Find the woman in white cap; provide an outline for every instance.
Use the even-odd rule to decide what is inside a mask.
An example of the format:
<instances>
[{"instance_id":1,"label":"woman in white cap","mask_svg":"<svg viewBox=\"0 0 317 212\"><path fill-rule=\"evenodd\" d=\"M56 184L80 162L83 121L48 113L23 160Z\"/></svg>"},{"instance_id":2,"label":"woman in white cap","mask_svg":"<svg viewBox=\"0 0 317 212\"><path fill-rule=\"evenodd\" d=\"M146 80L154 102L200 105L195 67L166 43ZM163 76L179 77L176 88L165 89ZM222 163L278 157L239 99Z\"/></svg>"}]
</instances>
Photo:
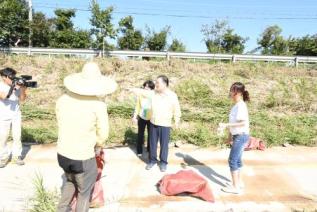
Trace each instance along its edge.
<instances>
[{"instance_id":1,"label":"woman in white cap","mask_svg":"<svg viewBox=\"0 0 317 212\"><path fill-rule=\"evenodd\" d=\"M76 211L84 212L89 210L89 203L91 191L96 181L97 174L97 170L94 147L102 147L105 141L108 137L109 131L107 107L104 101L101 101L99 97L112 93L116 90L117 86L115 81L101 74L99 67L96 63L89 62L84 65L82 72L69 75L64 80L64 84L68 91L58 99L56 105L56 112L58 127L58 140L57 144L58 162L60 166L64 170L66 181L62 187L61 198L58 205L58 212L71 211L71 202L75 192L78 191Z\"/></svg>"}]
</instances>

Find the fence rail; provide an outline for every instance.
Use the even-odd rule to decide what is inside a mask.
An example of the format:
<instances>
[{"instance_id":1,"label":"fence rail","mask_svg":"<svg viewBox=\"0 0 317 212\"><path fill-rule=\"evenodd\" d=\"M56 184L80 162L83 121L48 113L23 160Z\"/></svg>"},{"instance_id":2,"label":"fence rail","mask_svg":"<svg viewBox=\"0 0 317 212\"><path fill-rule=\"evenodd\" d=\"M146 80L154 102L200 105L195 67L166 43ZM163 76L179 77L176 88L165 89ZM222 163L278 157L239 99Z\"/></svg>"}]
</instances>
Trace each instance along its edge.
<instances>
[{"instance_id":1,"label":"fence rail","mask_svg":"<svg viewBox=\"0 0 317 212\"><path fill-rule=\"evenodd\" d=\"M98 56L123 57L128 57L151 58L149 57L158 58L166 58L168 61L170 58L189 59L198 59L221 60L228 60L233 62L242 61L255 61L278 62L286 62L294 64L296 66L300 63L317 63L317 57L299 56L280 56L258 55L251 55L229 54L213 54L209 53L189 52L172 52L138 51L111 51L103 52L102 50L86 49L68 49L46 48L24 48L15 47L11 48L1 48L0 51L1 52L9 54L23 54L34 55L38 54L43 55L58 55L81 56L89 57Z\"/></svg>"}]
</instances>

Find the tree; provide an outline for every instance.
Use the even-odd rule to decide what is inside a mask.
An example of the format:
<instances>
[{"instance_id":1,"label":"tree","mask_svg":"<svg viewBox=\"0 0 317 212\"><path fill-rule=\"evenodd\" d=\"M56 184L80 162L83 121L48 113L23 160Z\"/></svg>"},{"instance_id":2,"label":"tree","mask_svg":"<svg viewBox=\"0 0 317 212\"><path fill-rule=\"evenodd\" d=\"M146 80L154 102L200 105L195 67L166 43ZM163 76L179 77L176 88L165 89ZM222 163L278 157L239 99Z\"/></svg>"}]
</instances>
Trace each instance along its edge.
<instances>
[{"instance_id":1,"label":"tree","mask_svg":"<svg viewBox=\"0 0 317 212\"><path fill-rule=\"evenodd\" d=\"M54 12L56 16L55 22L56 30L58 31L62 31L69 30L73 29L73 24L71 19L76 16L75 11L76 10L70 9L56 9Z\"/></svg>"},{"instance_id":2,"label":"tree","mask_svg":"<svg viewBox=\"0 0 317 212\"><path fill-rule=\"evenodd\" d=\"M201 32L202 32L204 36L204 40L209 53L228 53L239 54L243 53L243 52L245 48L245 44L248 39L238 35L238 34L234 33L234 30L230 28L229 23L225 20L216 20L214 24L208 25L203 25L202 28Z\"/></svg>"},{"instance_id":3,"label":"tree","mask_svg":"<svg viewBox=\"0 0 317 212\"><path fill-rule=\"evenodd\" d=\"M185 46L181 41L177 39L173 39L172 43L169 48L169 51L178 52L184 52L186 51L186 47Z\"/></svg>"},{"instance_id":4,"label":"tree","mask_svg":"<svg viewBox=\"0 0 317 212\"><path fill-rule=\"evenodd\" d=\"M289 47L292 52L294 52L295 55L312 56L317 56L317 34L313 35L307 35L301 38L293 38L289 40Z\"/></svg>"},{"instance_id":5,"label":"tree","mask_svg":"<svg viewBox=\"0 0 317 212\"><path fill-rule=\"evenodd\" d=\"M229 28L228 21L224 20L216 20L215 23L214 23L210 25L207 24L202 26L201 32L202 32L204 37L203 40L205 43L209 53L219 53L223 52L222 49L221 44L223 40L224 35L227 31Z\"/></svg>"},{"instance_id":6,"label":"tree","mask_svg":"<svg viewBox=\"0 0 317 212\"><path fill-rule=\"evenodd\" d=\"M233 30L231 29L227 29L226 33L224 34L221 42L221 46L223 50L225 53L236 54L241 54L243 53L245 48L245 44L248 39L242 37L237 34L233 34Z\"/></svg>"},{"instance_id":7,"label":"tree","mask_svg":"<svg viewBox=\"0 0 317 212\"><path fill-rule=\"evenodd\" d=\"M49 46L49 36L51 32L53 24L53 20L49 19L48 20L44 14L40 12L36 12L33 16L33 21L31 25L32 29L32 46L37 47L45 47Z\"/></svg>"},{"instance_id":8,"label":"tree","mask_svg":"<svg viewBox=\"0 0 317 212\"><path fill-rule=\"evenodd\" d=\"M71 48L90 48L91 46L91 41L90 32L86 30L75 30L74 32L73 30L72 41Z\"/></svg>"},{"instance_id":9,"label":"tree","mask_svg":"<svg viewBox=\"0 0 317 212\"><path fill-rule=\"evenodd\" d=\"M24 46L28 46L29 34L28 10L28 6L25 0L1 0L0 3L0 46L14 46L16 42L20 41L19 45Z\"/></svg>"},{"instance_id":10,"label":"tree","mask_svg":"<svg viewBox=\"0 0 317 212\"><path fill-rule=\"evenodd\" d=\"M117 34L117 30L115 29L113 24L111 23L112 19L113 7L109 7L104 10L101 10L99 4L92 0L92 4L91 8L92 12L92 16L90 20L92 26L91 33L94 37L94 40L93 47L100 49L105 45L105 50L110 50L114 48L113 46L109 44L106 40L108 38L115 39Z\"/></svg>"},{"instance_id":11,"label":"tree","mask_svg":"<svg viewBox=\"0 0 317 212\"><path fill-rule=\"evenodd\" d=\"M264 54L278 55L282 55L289 54L288 41L281 36L282 29L279 26L276 25L267 27L261 35L260 39L258 40L258 44L260 45L258 49L261 49L261 53Z\"/></svg>"},{"instance_id":12,"label":"tree","mask_svg":"<svg viewBox=\"0 0 317 212\"><path fill-rule=\"evenodd\" d=\"M118 45L120 49L139 50L143 44L144 40L144 39L140 30L135 30L134 26L133 25L133 18L132 16L128 16L120 20L119 25L119 30L122 34L122 37L118 38Z\"/></svg>"},{"instance_id":13,"label":"tree","mask_svg":"<svg viewBox=\"0 0 317 212\"><path fill-rule=\"evenodd\" d=\"M90 45L90 35L88 31L82 30L75 30L71 19L76 16L75 15L75 11L71 9L56 9L55 12L56 18L53 19L53 26L54 26L52 31L50 34L50 41L49 43L50 47L67 48L88 48Z\"/></svg>"},{"instance_id":14,"label":"tree","mask_svg":"<svg viewBox=\"0 0 317 212\"><path fill-rule=\"evenodd\" d=\"M161 31L157 32L156 32L148 27L147 26L146 32L147 30L147 34L145 37L145 47L153 51L164 51L167 45L167 37L170 31L170 26L165 26Z\"/></svg>"}]
</instances>

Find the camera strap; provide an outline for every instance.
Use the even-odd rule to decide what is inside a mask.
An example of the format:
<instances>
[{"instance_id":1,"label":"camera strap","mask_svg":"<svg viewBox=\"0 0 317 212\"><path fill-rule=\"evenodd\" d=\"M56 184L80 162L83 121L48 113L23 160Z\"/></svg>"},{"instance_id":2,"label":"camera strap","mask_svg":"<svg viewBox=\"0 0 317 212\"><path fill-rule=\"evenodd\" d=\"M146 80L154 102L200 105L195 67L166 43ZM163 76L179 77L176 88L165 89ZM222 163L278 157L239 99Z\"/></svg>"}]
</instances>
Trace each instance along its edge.
<instances>
[{"instance_id":1,"label":"camera strap","mask_svg":"<svg viewBox=\"0 0 317 212\"><path fill-rule=\"evenodd\" d=\"M11 86L9 91L6 97L7 99L10 98L10 97L12 94L15 87L15 83L14 82Z\"/></svg>"}]
</instances>

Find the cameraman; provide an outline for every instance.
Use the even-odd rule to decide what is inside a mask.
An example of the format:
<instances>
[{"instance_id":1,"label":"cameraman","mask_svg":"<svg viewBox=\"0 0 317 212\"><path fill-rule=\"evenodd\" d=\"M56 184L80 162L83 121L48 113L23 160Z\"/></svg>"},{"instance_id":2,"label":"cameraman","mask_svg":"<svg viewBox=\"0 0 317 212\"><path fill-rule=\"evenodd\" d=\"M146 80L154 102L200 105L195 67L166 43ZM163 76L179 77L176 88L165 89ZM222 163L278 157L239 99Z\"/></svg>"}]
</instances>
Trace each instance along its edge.
<instances>
[{"instance_id":1,"label":"cameraman","mask_svg":"<svg viewBox=\"0 0 317 212\"><path fill-rule=\"evenodd\" d=\"M6 166L10 158L11 153L12 155L12 162L18 165L24 165L21 155L22 151L21 134L21 113L19 103L25 101L26 97L26 86L14 85L13 80L16 74L15 70L11 68L5 68L0 70L1 79L0 84L0 169ZM13 142L11 150L7 144L7 140L9 135L10 129L12 129L12 134ZM10 94L10 89L13 88L11 95Z\"/></svg>"}]
</instances>

